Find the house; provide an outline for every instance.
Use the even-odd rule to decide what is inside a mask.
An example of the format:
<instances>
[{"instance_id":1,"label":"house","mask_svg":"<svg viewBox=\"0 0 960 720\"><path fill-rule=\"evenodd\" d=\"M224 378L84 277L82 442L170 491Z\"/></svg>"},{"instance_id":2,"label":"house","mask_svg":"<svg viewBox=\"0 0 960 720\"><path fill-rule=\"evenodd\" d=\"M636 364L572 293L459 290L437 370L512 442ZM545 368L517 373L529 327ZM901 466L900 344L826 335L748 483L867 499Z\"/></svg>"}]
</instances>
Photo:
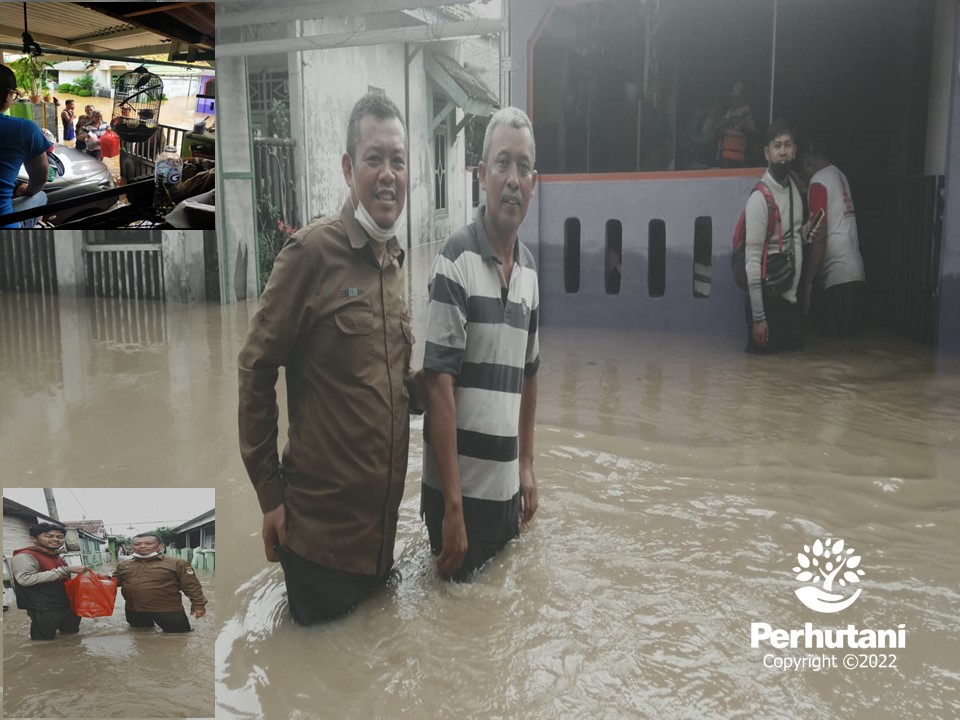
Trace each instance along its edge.
<instances>
[{"instance_id":1,"label":"house","mask_svg":"<svg viewBox=\"0 0 960 720\"><path fill-rule=\"evenodd\" d=\"M429 70L443 54L469 69L462 38L499 33L500 103L524 108L534 123L540 183L519 236L539 260L542 323L743 335L743 297L728 269L733 228L763 164L759 137L753 137L746 167L717 168L714 137L701 122L740 85L761 133L774 117L787 116L817 138L851 180L867 277L867 305L876 324L945 350L960 350L960 113L960 12L953 0L843 0L813 14L798 0L717 0L529 0L503 3L505 19L464 21L458 14L498 4L474 3L465 10L446 0L363 0L310 4L280 0L263 11L218 5L218 70L235 99L222 115L221 127L241 139L258 115L253 99L270 97L259 89L286 82L292 138L306 137L304 149L296 151L286 196L299 198L298 220L336 211L345 191L337 166L350 99L374 87L400 99L411 131L407 247L441 238L464 203L465 190L450 192L447 218L440 211L442 193L429 181L463 172L457 131L468 112L453 102L448 162L431 145L434 131L444 129L445 83ZM257 289L257 249L242 239L256 235L258 181L255 138L248 154L240 142L229 159L230 181L221 184L221 285L225 302L253 296ZM615 279L605 259L610 255L622 260Z\"/></svg>"},{"instance_id":2,"label":"house","mask_svg":"<svg viewBox=\"0 0 960 720\"><path fill-rule=\"evenodd\" d=\"M62 523L67 529L67 550L79 549L81 556L81 564L89 566L97 566L104 563L103 552L103 546L107 544L107 535L105 527L101 520L83 520L79 521L66 521Z\"/></svg>"},{"instance_id":3,"label":"house","mask_svg":"<svg viewBox=\"0 0 960 720\"><path fill-rule=\"evenodd\" d=\"M180 525L173 529L176 537L174 541L166 551L168 555L184 559L191 563L197 570L215 571L215 509L211 509Z\"/></svg>"},{"instance_id":4,"label":"house","mask_svg":"<svg viewBox=\"0 0 960 720\"><path fill-rule=\"evenodd\" d=\"M180 525L173 529L176 536L174 543L177 548L204 549L215 549L215 509L211 509Z\"/></svg>"},{"instance_id":5,"label":"house","mask_svg":"<svg viewBox=\"0 0 960 720\"><path fill-rule=\"evenodd\" d=\"M726 101L739 81L761 132L773 117L788 117L820 142L851 181L867 278L867 304L876 323L924 343L938 342L942 349L960 349L960 79L956 59L960 50L960 10L952 0L844 0L819 7L815 14L799 1L700 0L526 0L510 3L509 30L512 104L527 110L535 127L540 185L520 234L539 259L542 325L564 324L743 335L743 299L728 268L735 224L753 183L762 172L761 142L753 147L753 167L717 169L713 141L706 156L696 150L698 117L714 103ZM622 256L622 278L610 284L605 258L609 252Z\"/></svg>"},{"instance_id":6,"label":"house","mask_svg":"<svg viewBox=\"0 0 960 720\"><path fill-rule=\"evenodd\" d=\"M109 97L118 77L139 67L140 63L111 60L97 61L65 61L54 64L53 69L58 72L57 86L65 83L73 85L79 79L88 74L92 77L99 96ZM201 94L204 87L204 76L212 77L212 72L209 68L195 69L183 67L170 67L145 63L146 69L162 78L164 95L170 98L182 97ZM74 99L82 106L81 97L77 95Z\"/></svg>"},{"instance_id":7,"label":"house","mask_svg":"<svg viewBox=\"0 0 960 720\"><path fill-rule=\"evenodd\" d=\"M221 166L230 168L230 180L217 186L224 219L219 228L222 297L226 302L255 296L262 286L255 230L269 233L279 223L300 227L317 216L338 215L348 195L341 168L349 114L355 101L367 91L383 92L400 107L408 130L408 187L404 226L397 239L406 247L440 241L472 217L474 204L470 166L476 163L486 119L502 104L500 19L477 16L479 7L392 0L388 3L351 3L351 14L323 4L249 11L218 4L218 77L231 91L220 94L218 128L232 137L250 138L250 144L230 143L231 157L220 159ZM468 134L474 148L468 153Z\"/></svg>"}]
</instances>

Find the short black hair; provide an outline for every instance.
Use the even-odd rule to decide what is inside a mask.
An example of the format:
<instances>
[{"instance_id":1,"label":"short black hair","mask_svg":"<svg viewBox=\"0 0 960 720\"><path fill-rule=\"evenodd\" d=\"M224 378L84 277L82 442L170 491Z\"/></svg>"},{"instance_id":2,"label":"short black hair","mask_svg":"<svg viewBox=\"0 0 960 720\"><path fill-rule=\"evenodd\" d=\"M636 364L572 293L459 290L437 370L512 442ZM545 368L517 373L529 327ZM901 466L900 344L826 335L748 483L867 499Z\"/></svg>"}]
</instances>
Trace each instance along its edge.
<instances>
[{"instance_id":1,"label":"short black hair","mask_svg":"<svg viewBox=\"0 0 960 720\"><path fill-rule=\"evenodd\" d=\"M12 69L3 64L0 64L0 90L5 91L13 90L17 88L17 83L16 76Z\"/></svg>"},{"instance_id":2,"label":"short black hair","mask_svg":"<svg viewBox=\"0 0 960 720\"><path fill-rule=\"evenodd\" d=\"M346 150L352 160L356 160L355 155L356 147L360 134L360 122L365 115L372 115L380 120L384 120L396 117L400 122L406 134L406 127L401 112L395 103L387 97L385 93L378 91L370 91L356 102L351 112L347 132L347 143Z\"/></svg>"},{"instance_id":3,"label":"short black hair","mask_svg":"<svg viewBox=\"0 0 960 720\"><path fill-rule=\"evenodd\" d=\"M765 146L783 134L789 134L796 143L797 137L797 133L796 126L789 120L785 118L779 118L772 121L768 127L765 136Z\"/></svg>"},{"instance_id":4,"label":"short black hair","mask_svg":"<svg viewBox=\"0 0 960 720\"><path fill-rule=\"evenodd\" d=\"M162 544L162 540L158 534L151 532L143 533L136 535L131 539L131 543L138 538L145 537L154 537L158 543Z\"/></svg>"},{"instance_id":5,"label":"short black hair","mask_svg":"<svg viewBox=\"0 0 960 720\"><path fill-rule=\"evenodd\" d=\"M65 534L67 529L64 527L49 523L37 523L39 524L31 525L28 529L28 533L30 537L37 537L43 533L53 531L58 531Z\"/></svg>"}]
</instances>

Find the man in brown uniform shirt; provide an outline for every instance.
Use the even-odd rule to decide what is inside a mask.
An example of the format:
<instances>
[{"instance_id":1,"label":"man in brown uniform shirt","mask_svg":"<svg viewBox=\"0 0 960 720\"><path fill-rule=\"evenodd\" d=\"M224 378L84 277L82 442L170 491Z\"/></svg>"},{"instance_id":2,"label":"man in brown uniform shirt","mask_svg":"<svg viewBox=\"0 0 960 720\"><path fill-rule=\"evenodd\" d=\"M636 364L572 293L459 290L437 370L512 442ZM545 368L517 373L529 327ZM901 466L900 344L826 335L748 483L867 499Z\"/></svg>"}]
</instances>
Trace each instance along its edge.
<instances>
[{"instance_id":1,"label":"man in brown uniform shirt","mask_svg":"<svg viewBox=\"0 0 960 720\"><path fill-rule=\"evenodd\" d=\"M201 585L192 567L186 560L165 556L159 536L149 533L135 536L131 543L134 554L131 559L123 561L114 572L126 603L125 612L127 622L133 627L153 628L155 623L165 632L187 632L192 629L182 606L181 592L191 600L190 614L199 619L205 615L206 599L203 594Z\"/></svg>"},{"instance_id":2,"label":"man in brown uniform shirt","mask_svg":"<svg viewBox=\"0 0 960 720\"><path fill-rule=\"evenodd\" d=\"M358 101L351 114L341 169L351 194L338 217L326 217L297 232L278 255L239 357L239 424L241 453L264 515L263 538L267 560L282 563L292 619L304 625L345 613L386 580L391 569L398 516L407 465L409 430L407 377L413 340L409 312L403 301L403 253L395 236L405 199L407 176L405 130L398 107L383 94L370 93ZM275 386L280 365L285 367L289 431L281 462L277 455L278 415Z\"/></svg>"}]
</instances>

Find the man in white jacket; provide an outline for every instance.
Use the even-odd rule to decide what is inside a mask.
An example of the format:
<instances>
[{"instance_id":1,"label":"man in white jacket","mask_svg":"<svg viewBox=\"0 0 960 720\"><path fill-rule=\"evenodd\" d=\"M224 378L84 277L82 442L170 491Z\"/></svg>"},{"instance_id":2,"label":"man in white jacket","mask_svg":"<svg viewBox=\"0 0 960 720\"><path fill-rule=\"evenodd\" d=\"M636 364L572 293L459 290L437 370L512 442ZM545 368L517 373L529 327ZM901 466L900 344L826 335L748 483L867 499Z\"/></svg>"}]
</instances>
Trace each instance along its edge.
<instances>
[{"instance_id":1,"label":"man in white jacket","mask_svg":"<svg viewBox=\"0 0 960 720\"><path fill-rule=\"evenodd\" d=\"M829 161L815 144L807 142L800 160L802 174L809 181L808 200L811 214L824 209L826 231L814 239L810 259L810 266L801 295L806 310L811 306L811 294L814 298L812 313L822 334L833 337L846 337L856 334L860 327L865 283L864 264L860 253L857 223L849 183L843 172Z\"/></svg>"},{"instance_id":2,"label":"man in white jacket","mask_svg":"<svg viewBox=\"0 0 960 720\"><path fill-rule=\"evenodd\" d=\"M769 189L779 211L780 220L768 239L768 204L761 192L755 191L748 198L745 214L745 264L749 293L746 305L746 314L748 341L746 352L764 354L780 351L802 349L802 315L797 295L802 265L802 227L804 223L803 201L799 190L790 178L790 170L796 154L796 132L789 120L779 119L773 121L767 130L764 154L769 166L761 180ZM775 263L770 259L779 254L792 255L793 278L785 290L775 295L764 287L764 269ZM763 255L766 244L766 263ZM782 247L779 236L782 231Z\"/></svg>"}]
</instances>

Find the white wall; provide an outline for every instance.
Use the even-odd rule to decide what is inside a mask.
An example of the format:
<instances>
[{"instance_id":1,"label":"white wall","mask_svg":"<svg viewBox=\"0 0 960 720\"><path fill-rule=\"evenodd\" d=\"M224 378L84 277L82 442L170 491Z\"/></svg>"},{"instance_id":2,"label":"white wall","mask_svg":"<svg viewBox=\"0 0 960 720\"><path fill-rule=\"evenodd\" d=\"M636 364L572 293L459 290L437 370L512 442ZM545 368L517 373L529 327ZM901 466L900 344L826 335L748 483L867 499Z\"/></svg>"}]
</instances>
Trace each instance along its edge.
<instances>
[{"instance_id":1,"label":"white wall","mask_svg":"<svg viewBox=\"0 0 960 720\"><path fill-rule=\"evenodd\" d=\"M956 0L936 0L928 113L925 172L928 176L945 174L951 80L954 68L955 16L957 5Z\"/></svg>"}]
</instances>

